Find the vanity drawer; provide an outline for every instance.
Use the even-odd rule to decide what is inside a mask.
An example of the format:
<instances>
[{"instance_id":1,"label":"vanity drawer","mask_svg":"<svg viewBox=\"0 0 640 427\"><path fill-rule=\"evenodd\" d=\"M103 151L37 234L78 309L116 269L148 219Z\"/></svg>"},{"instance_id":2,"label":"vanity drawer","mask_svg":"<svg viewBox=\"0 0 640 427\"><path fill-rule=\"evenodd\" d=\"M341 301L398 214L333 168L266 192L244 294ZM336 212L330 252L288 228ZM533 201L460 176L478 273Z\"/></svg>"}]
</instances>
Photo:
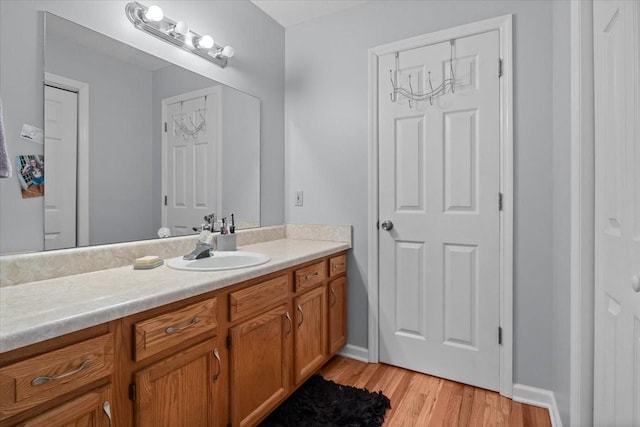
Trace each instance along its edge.
<instances>
[{"instance_id":1,"label":"vanity drawer","mask_svg":"<svg viewBox=\"0 0 640 427\"><path fill-rule=\"evenodd\" d=\"M324 260L301 269L295 271L295 290L298 291L310 288L318 284L323 282L326 276L326 265Z\"/></svg>"},{"instance_id":2,"label":"vanity drawer","mask_svg":"<svg viewBox=\"0 0 640 427\"><path fill-rule=\"evenodd\" d=\"M134 324L135 346L135 361L139 361L183 342L202 333L215 330L217 326L217 298L211 298L159 316Z\"/></svg>"},{"instance_id":3,"label":"vanity drawer","mask_svg":"<svg viewBox=\"0 0 640 427\"><path fill-rule=\"evenodd\" d=\"M342 254L344 255L337 256L330 258L329 263L329 277L333 277L340 274L346 272L347 266L347 261L346 254Z\"/></svg>"},{"instance_id":4,"label":"vanity drawer","mask_svg":"<svg viewBox=\"0 0 640 427\"><path fill-rule=\"evenodd\" d=\"M10 365L0 369L0 421L50 400L108 376L113 372L114 358L114 336L112 332L98 337L87 340Z\"/></svg>"},{"instance_id":5,"label":"vanity drawer","mask_svg":"<svg viewBox=\"0 0 640 427\"><path fill-rule=\"evenodd\" d=\"M289 275L286 274L259 284L231 293L229 297L229 320L234 321L250 314L257 314L271 307L276 305L288 297L289 285Z\"/></svg>"}]
</instances>

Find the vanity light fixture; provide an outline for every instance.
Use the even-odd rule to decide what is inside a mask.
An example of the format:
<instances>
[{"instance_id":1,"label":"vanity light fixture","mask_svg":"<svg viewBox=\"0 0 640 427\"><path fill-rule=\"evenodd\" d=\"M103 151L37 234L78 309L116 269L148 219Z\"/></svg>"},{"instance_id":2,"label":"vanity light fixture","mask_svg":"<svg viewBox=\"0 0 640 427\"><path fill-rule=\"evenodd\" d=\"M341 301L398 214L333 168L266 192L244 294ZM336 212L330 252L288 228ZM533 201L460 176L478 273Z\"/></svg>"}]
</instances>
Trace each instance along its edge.
<instances>
[{"instance_id":1,"label":"vanity light fixture","mask_svg":"<svg viewBox=\"0 0 640 427\"><path fill-rule=\"evenodd\" d=\"M155 5L147 7L137 2L131 2L126 5L125 12L127 17L133 24L137 28L184 50L188 51L197 55L224 68L227 64L228 59L235 55L235 50L230 46L225 46L217 45L214 40L210 35L201 35L191 30L185 21L174 21L164 16L162 9Z\"/></svg>"}]
</instances>

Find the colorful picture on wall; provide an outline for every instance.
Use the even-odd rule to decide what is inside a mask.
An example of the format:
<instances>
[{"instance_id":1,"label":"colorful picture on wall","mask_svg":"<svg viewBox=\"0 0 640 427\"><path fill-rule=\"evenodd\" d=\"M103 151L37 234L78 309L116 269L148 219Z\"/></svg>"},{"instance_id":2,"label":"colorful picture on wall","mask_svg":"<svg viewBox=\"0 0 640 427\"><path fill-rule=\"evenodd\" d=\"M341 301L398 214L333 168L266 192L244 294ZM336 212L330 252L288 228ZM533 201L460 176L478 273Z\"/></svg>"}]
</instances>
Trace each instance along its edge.
<instances>
[{"instance_id":1,"label":"colorful picture on wall","mask_svg":"<svg viewBox=\"0 0 640 427\"><path fill-rule=\"evenodd\" d=\"M44 196L44 155L19 155L16 157L17 165L17 170L19 171L18 178L21 187L22 197L24 198L39 197Z\"/></svg>"}]
</instances>

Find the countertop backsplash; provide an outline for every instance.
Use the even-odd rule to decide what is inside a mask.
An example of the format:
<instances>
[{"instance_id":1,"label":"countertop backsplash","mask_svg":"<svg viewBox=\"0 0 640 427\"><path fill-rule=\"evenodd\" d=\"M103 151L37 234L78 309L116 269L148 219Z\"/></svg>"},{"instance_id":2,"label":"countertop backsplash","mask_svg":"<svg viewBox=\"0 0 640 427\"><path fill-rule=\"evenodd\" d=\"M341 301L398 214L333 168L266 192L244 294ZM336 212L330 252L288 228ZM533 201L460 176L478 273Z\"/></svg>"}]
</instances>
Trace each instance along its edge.
<instances>
[{"instance_id":1,"label":"countertop backsplash","mask_svg":"<svg viewBox=\"0 0 640 427\"><path fill-rule=\"evenodd\" d=\"M148 255L154 255L164 259L180 256L192 251L198 236L192 235L165 239L159 239L49 251L0 256L0 287L9 286L125 266L133 263L136 258ZM237 231L237 245L242 246L286 238L292 239L337 241L352 244L352 235L351 226L287 224L278 226L263 227Z\"/></svg>"}]
</instances>

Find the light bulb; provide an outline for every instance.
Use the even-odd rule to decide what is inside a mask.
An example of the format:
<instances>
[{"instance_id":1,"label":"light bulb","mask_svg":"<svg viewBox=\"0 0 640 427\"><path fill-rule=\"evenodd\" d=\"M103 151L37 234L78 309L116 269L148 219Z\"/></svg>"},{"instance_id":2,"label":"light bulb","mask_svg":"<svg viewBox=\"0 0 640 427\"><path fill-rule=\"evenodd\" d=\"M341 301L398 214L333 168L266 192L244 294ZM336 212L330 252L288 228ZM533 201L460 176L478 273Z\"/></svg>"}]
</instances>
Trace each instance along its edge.
<instances>
[{"instance_id":1,"label":"light bulb","mask_svg":"<svg viewBox=\"0 0 640 427\"><path fill-rule=\"evenodd\" d=\"M227 45L227 46L224 47L221 52L222 56L229 58L233 57L235 53L235 51L233 47Z\"/></svg>"},{"instance_id":2,"label":"light bulb","mask_svg":"<svg viewBox=\"0 0 640 427\"><path fill-rule=\"evenodd\" d=\"M178 21L175 25L173 31L177 34L185 36L189 31L189 27L188 24L184 21Z\"/></svg>"},{"instance_id":3,"label":"light bulb","mask_svg":"<svg viewBox=\"0 0 640 427\"><path fill-rule=\"evenodd\" d=\"M196 41L196 47L202 49L209 49L213 47L214 45L214 40L211 36L207 35L203 35L198 39Z\"/></svg>"},{"instance_id":4,"label":"light bulb","mask_svg":"<svg viewBox=\"0 0 640 427\"><path fill-rule=\"evenodd\" d=\"M163 13L162 9L158 6L157 5L153 5L149 7L145 13L145 19L149 21L153 21L158 22L162 20L164 16Z\"/></svg>"}]
</instances>

